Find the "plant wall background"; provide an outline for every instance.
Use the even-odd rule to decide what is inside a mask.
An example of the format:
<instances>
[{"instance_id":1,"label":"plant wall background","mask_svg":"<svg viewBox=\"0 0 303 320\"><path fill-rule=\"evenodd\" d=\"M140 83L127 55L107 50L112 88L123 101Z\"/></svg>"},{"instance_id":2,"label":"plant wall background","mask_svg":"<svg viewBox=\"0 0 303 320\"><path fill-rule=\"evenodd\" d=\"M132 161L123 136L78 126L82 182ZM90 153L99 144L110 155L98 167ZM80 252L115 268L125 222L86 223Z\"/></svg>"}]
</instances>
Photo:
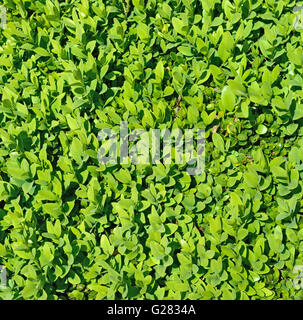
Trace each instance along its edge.
<instances>
[{"instance_id":1,"label":"plant wall background","mask_svg":"<svg viewBox=\"0 0 303 320\"><path fill-rule=\"evenodd\" d=\"M0 294L3 299L303 299L297 271L303 269L303 200L303 130L302 77L303 65L302 30L293 11L300 3L290 0L110 0L36 0L2 0L1 4L7 10L7 25L0 32L0 262L7 269L7 284ZM118 128L121 121L128 121L130 128L205 128L205 172L191 177L180 165L100 165L96 157L100 143L96 137L102 128Z\"/></svg>"}]
</instances>

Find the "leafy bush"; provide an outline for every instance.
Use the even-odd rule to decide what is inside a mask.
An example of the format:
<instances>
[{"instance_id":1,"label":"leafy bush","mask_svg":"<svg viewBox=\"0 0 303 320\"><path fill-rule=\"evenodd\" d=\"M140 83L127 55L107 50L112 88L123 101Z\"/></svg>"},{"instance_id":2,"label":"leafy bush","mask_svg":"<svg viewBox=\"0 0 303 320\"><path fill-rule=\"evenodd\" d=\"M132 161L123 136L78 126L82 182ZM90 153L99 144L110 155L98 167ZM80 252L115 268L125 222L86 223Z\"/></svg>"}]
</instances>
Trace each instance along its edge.
<instances>
[{"instance_id":1,"label":"leafy bush","mask_svg":"<svg viewBox=\"0 0 303 320\"><path fill-rule=\"evenodd\" d=\"M0 292L2 299L303 299L303 294L294 283L296 275L293 269L303 265L303 182L303 133L302 74L303 68L302 29L294 27L296 2L291 0L66 0L4 0L3 5L7 10L7 27L0 31L0 201L0 263L7 269L7 287ZM97 155L100 144L97 137L102 128L118 129L121 121L128 121L130 129L169 128L205 128L205 172L191 177L182 166L176 164L140 165L100 165Z\"/></svg>"}]
</instances>

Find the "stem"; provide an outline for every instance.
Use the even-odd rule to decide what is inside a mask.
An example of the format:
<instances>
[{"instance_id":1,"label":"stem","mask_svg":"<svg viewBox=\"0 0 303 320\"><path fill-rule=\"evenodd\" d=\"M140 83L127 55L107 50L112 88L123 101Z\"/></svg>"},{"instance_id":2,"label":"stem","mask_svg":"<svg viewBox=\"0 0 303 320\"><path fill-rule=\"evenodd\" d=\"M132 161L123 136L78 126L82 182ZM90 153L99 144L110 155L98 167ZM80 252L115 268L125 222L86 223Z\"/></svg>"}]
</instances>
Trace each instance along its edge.
<instances>
[{"instance_id":1,"label":"stem","mask_svg":"<svg viewBox=\"0 0 303 320\"><path fill-rule=\"evenodd\" d=\"M122 0L122 3L125 15L127 15L129 11L130 7L130 5L129 0Z\"/></svg>"}]
</instances>

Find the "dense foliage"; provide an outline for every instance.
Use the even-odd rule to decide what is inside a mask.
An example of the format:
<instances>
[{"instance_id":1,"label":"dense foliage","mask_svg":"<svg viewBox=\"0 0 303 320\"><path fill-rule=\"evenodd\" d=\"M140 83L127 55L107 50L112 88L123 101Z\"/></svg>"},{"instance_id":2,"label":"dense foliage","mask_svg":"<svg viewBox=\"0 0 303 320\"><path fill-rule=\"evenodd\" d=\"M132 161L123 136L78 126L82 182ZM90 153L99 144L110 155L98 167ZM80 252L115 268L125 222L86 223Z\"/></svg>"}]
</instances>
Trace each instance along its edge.
<instances>
[{"instance_id":1,"label":"dense foliage","mask_svg":"<svg viewBox=\"0 0 303 320\"><path fill-rule=\"evenodd\" d=\"M303 299L302 289L294 286L295 268L303 265L303 131L302 76L303 66L302 29L294 27L295 15L292 9L299 3L291 0L140 0L1 0L7 11L7 27L0 32L0 262L7 269L7 287L0 292L1 299ZM205 173L191 177L180 165L100 165L96 156L101 143L96 139L101 128L117 128L123 120L128 121L130 128L205 128Z\"/></svg>"}]
</instances>

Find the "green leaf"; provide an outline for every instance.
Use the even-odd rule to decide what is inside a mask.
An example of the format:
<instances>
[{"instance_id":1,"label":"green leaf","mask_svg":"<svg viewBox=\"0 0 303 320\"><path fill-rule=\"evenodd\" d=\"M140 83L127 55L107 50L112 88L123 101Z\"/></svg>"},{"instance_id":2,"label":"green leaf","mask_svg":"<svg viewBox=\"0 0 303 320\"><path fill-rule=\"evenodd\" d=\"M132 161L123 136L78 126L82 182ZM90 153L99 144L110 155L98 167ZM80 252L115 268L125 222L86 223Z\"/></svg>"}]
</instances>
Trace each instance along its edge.
<instances>
[{"instance_id":1,"label":"green leaf","mask_svg":"<svg viewBox=\"0 0 303 320\"><path fill-rule=\"evenodd\" d=\"M210 232L213 234L215 234L221 231L221 220L219 216L218 216L213 219L214 218L211 218L210 223Z\"/></svg>"},{"instance_id":2,"label":"green leaf","mask_svg":"<svg viewBox=\"0 0 303 320\"><path fill-rule=\"evenodd\" d=\"M157 64L156 69L155 67L155 72L156 78L160 80L161 81L163 79L164 75L164 69L162 61L159 61Z\"/></svg>"},{"instance_id":3,"label":"green leaf","mask_svg":"<svg viewBox=\"0 0 303 320\"><path fill-rule=\"evenodd\" d=\"M193 54L191 48L188 46L179 46L178 49L179 52L186 56L193 56Z\"/></svg>"},{"instance_id":4,"label":"green leaf","mask_svg":"<svg viewBox=\"0 0 303 320\"><path fill-rule=\"evenodd\" d=\"M191 124L194 124L198 122L199 118L199 113L198 109L194 106L190 105L192 106L189 106L187 113L188 122Z\"/></svg>"},{"instance_id":5,"label":"green leaf","mask_svg":"<svg viewBox=\"0 0 303 320\"><path fill-rule=\"evenodd\" d=\"M138 22L137 29L137 33L139 37L142 41L148 41L149 37L149 29L148 25L145 24L140 22L139 24Z\"/></svg>"},{"instance_id":6,"label":"green leaf","mask_svg":"<svg viewBox=\"0 0 303 320\"><path fill-rule=\"evenodd\" d=\"M232 111L235 109L235 105L236 101L235 96L231 88L227 86L223 88L221 97L222 107L223 111Z\"/></svg>"},{"instance_id":7,"label":"green leaf","mask_svg":"<svg viewBox=\"0 0 303 320\"><path fill-rule=\"evenodd\" d=\"M74 138L71 145L70 149L70 153L73 159L79 164L82 162L82 158L81 157L83 153L83 146L81 142L78 138Z\"/></svg>"},{"instance_id":8,"label":"green leaf","mask_svg":"<svg viewBox=\"0 0 303 320\"><path fill-rule=\"evenodd\" d=\"M261 135L263 135L267 133L267 127L262 124L260 124L257 129L256 132Z\"/></svg>"},{"instance_id":9,"label":"green leaf","mask_svg":"<svg viewBox=\"0 0 303 320\"><path fill-rule=\"evenodd\" d=\"M214 144L214 145L220 152L224 153L225 150L224 141L220 134L219 134L215 132L212 135L212 140Z\"/></svg>"},{"instance_id":10,"label":"green leaf","mask_svg":"<svg viewBox=\"0 0 303 320\"><path fill-rule=\"evenodd\" d=\"M151 249L151 253L156 259L160 260L164 257L165 253L165 252L164 248L160 244L155 241L151 241L150 244Z\"/></svg>"},{"instance_id":11,"label":"green leaf","mask_svg":"<svg viewBox=\"0 0 303 320\"><path fill-rule=\"evenodd\" d=\"M23 259L32 259L33 256L31 252L30 251L28 246L24 244L16 242L12 243L12 248L15 254Z\"/></svg>"},{"instance_id":12,"label":"green leaf","mask_svg":"<svg viewBox=\"0 0 303 320\"><path fill-rule=\"evenodd\" d=\"M252 188L257 188L259 183L259 177L257 173L253 168L249 168L249 170L244 173L244 183L248 186Z\"/></svg>"},{"instance_id":13,"label":"green leaf","mask_svg":"<svg viewBox=\"0 0 303 320\"><path fill-rule=\"evenodd\" d=\"M39 259L41 266L42 267L43 267L50 264L53 261L54 257L54 248L52 244L48 242L46 242L40 251L41 251L41 255L40 255Z\"/></svg>"},{"instance_id":14,"label":"green leaf","mask_svg":"<svg viewBox=\"0 0 303 320\"><path fill-rule=\"evenodd\" d=\"M182 22L182 20L175 17L172 18L172 23L173 27L177 33L182 34L180 35L185 35L187 31L187 26L183 20Z\"/></svg>"},{"instance_id":15,"label":"green leaf","mask_svg":"<svg viewBox=\"0 0 303 320\"><path fill-rule=\"evenodd\" d=\"M114 247L112 246L111 245L106 235L103 234L101 237L101 242L100 240L101 247L106 254L111 255L112 255L113 251L114 251Z\"/></svg>"},{"instance_id":16,"label":"green leaf","mask_svg":"<svg viewBox=\"0 0 303 320\"><path fill-rule=\"evenodd\" d=\"M33 50L39 55L43 57L47 57L51 55L50 54L46 49L39 47L38 47Z\"/></svg>"},{"instance_id":17,"label":"green leaf","mask_svg":"<svg viewBox=\"0 0 303 320\"><path fill-rule=\"evenodd\" d=\"M234 46L234 40L229 31L223 33L222 40L219 46L218 51L218 56L223 60L221 61L226 62L228 58L232 55L232 51Z\"/></svg>"},{"instance_id":18,"label":"green leaf","mask_svg":"<svg viewBox=\"0 0 303 320\"><path fill-rule=\"evenodd\" d=\"M114 175L116 179L124 184L130 184L132 179L131 180L131 176L128 170L124 169L120 169L118 172L114 173Z\"/></svg>"},{"instance_id":19,"label":"green leaf","mask_svg":"<svg viewBox=\"0 0 303 320\"><path fill-rule=\"evenodd\" d=\"M297 104L296 106L294 115L293 120L297 120L302 118L303 116L303 104Z\"/></svg>"}]
</instances>

